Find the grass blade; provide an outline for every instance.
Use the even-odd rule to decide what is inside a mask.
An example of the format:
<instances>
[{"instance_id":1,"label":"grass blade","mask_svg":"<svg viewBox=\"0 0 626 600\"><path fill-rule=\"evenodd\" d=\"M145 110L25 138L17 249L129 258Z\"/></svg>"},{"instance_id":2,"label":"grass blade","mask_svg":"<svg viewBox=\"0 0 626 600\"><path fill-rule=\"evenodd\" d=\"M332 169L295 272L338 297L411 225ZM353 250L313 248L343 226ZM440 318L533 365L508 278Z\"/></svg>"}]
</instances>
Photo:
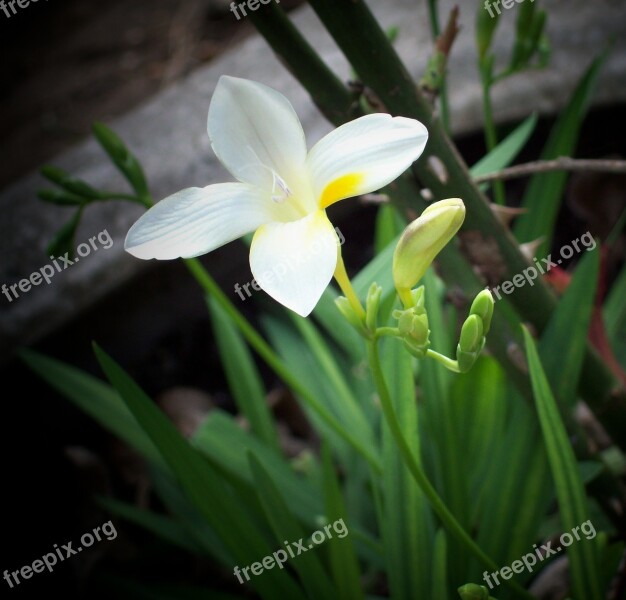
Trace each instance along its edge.
<instances>
[{"instance_id":1,"label":"grass blade","mask_svg":"<svg viewBox=\"0 0 626 600\"><path fill-rule=\"evenodd\" d=\"M246 565L271 553L271 548L266 542L263 533L249 517L245 507L204 459L182 436L132 379L98 346L94 345L95 354L108 378L116 388L139 423L162 455L164 460L176 476L185 494L217 534L238 564ZM288 574L270 571L263 577L255 578L250 584L265 598L275 598L277 593L300 599L304 598L298 586Z\"/></svg>"},{"instance_id":2,"label":"grass blade","mask_svg":"<svg viewBox=\"0 0 626 600\"><path fill-rule=\"evenodd\" d=\"M527 209L526 214L520 216L515 225L514 232L519 242L526 242L543 237L543 241L537 252L538 256L546 255L551 243L554 226L560 206L568 173L559 172L534 175L528 186L521 206ZM573 156L580 129L588 109L599 75L608 55L608 49L593 61L582 77L569 103L558 119L553 128L541 156L542 160L556 159L561 156Z\"/></svg>"},{"instance_id":3,"label":"grass blade","mask_svg":"<svg viewBox=\"0 0 626 600\"><path fill-rule=\"evenodd\" d=\"M269 446L278 450L278 438L274 422L266 400L266 396L261 378L255 365L251 354L238 330L227 314L213 297L207 297L207 302L212 319L213 329L215 335L221 362L233 397L239 409L249 422L252 430L257 436Z\"/></svg>"},{"instance_id":4,"label":"grass blade","mask_svg":"<svg viewBox=\"0 0 626 600\"><path fill-rule=\"evenodd\" d=\"M571 446L556 403L544 372L533 340L527 329L523 327L528 365L539 419L551 469L555 483L562 523L566 531L571 531L588 520L588 509L584 487L573 450ZM574 597L581 600L601 600L603 596L599 580L599 568L595 544L590 540L582 540L567 547L571 583Z\"/></svg>"},{"instance_id":5,"label":"grass blade","mask_svg":"<svg viewBox=\"0 0 626 600\"><path fill-rule=\"evenodd\" d=\"M299 540L304 541L305 553L298 549L298 554L291 564L300 577L304 587L308 592L311 598L335 598L337 594L320 560L313 544L307 542L304 530L292 514L271 477L259 459L252 453L248 452L248 457L250 468L256 483L256 492L273 531L276 539L282 545L284 539L290 544Z\"/></svg>"}]
</instances>

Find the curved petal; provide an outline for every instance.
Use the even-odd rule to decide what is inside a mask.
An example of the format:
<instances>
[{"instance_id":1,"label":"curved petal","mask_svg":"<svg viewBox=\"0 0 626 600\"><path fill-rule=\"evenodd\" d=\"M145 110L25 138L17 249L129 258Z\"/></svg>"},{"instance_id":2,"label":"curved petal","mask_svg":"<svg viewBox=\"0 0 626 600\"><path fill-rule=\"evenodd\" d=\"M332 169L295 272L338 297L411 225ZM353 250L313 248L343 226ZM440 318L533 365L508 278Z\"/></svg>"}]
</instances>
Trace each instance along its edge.
<instances>
[{"instance_id":1,"label":"curved petal","mask_svg":"<svg viewBox=\"0 0 626 600\"><path fill-rule=\"evenodd\" d=\"M253 238L250 253L250 263L252 272L257 283L274 299L302 316L306 316L312 311L331 279L336 268L339 242L335 230L323 211L317 211L302 219L288 223L269 223L259 228Z\"/></svg>"},{"instance_id":2,"label":"curved petal","mask_svg":"<svg viewBox=\"0 0 626 600\"><path fill-rule=\"evenodd\" d=\"M214 151L226 168L240 181L253 184L268 190L274 188L279 192L281 178L290 186L298 185L292 179L301 177L304 172L307 151L304 133L299 120L290 102L280 93L262 84L252 81L223 75L217 84L208 112L208 134Z\"/></svg>"},{"instance_id":3,"label":"curved petal","mask_svg":"<svg viewBox=\"0 0 626 600\"><path fill-rule=\"evenodd\" d=\"M256 187L240 183L225 183L205 187L184 189L162 200L149 210L130 228L125 241L125 250L141 259L167 259L195 257L209 252L257 228L261 225L274 220L274 207L267 194Z\"/></svg>"},{"instance_id":4,"label":"curved petal","mask_svg":"<svg viewBox=\"0 0 626 600\"><path fill-rule=\"evenodd\" d=\"M422 154L428 138L427 128L417 120L378 113L364 116L341 126L322 138L311 150L307 160L307 164L316 197L320 208L325 208L338 200L374 191L390 183L406 170Z\"/></svg>"}]
</instances>

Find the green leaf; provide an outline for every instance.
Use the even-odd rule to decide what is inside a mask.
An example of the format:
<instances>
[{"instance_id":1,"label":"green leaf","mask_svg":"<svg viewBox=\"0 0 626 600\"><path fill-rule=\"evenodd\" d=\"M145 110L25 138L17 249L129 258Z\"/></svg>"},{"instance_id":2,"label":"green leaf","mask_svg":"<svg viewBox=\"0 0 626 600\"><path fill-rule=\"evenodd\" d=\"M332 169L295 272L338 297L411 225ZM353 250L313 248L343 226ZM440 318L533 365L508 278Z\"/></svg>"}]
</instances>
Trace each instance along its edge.
<instances>
[{"instance_id":1,"label":"green leaf","mask_svg":"<svg viewBox=\"0 0 626 600\"><path fill-rule=\"evenodd\" d=\"M289 369L311 393L309 398L301 398L301 404L317 430L322 436L327 436L333 445L334 450L343 450L344 454L350 448L356 449L378 472L380 469L380 460L376 449L363 445L362 441L353 432L350 424L340 420L343 409L334 399L334 389L324 377L311 351L302 343L302 337L282 322L272 317L262 318L262 323L267 331L272 343ZM315 406L311 403L315 398Z\"/></svg>"},{"instance_id":2,"label":"green leaf","mask_svg":"<svg viewBox=\"0 0 626 600\"><path fill-rule=\"evenodd\" d=\"M626 296L626 264L622 269L617 278L613 284L603 307L603 314L604 322L607 334L613 345L619 341L623 342L626 338L626 302L623 301ZM626 359L626 352L622 358ZM626 363L622 361L623 366Z\"/></svg>"},{"instance_id":3,"label":"green leaf","mask_svg":"<svg viewBox=\"0 0 626 600\"><path fill-rule=\"evenodd\" d=\"M53 388L106 429L110 431L139 451L147 459L157 464L163 464L160 455L149 438L139 426L135 418L114 388L74 367L30 350L19 350L19 356L30 368Z\"/></svg>"},{"instance_id":4,"label":"green leaf","mask_svg":"<svg viewBox=\"0 0 626 600\"><path fill-rule=\"evenodd\" d=\"M376 255L380 254L397 236L399 236L406 225L405 220L400 216L396 207L389 203L381 205L377 212L375 228L374 245Z\"/></svg>"},{"instance_id":5,"label":"green leaf","mask_svg":"<svg viewBox=\"0 0 626 600\"><path fill-rule=\"evenodd\" d=\"M531 180L523 199L522 206L527 209L527 213L519 217L513 231L520 242L535 240L542 237L543 241L537 252L538 256L546 255L551 244L554 226L559 210L568 173L560 172L536 174ZM572 156L575 150L580 128L587 112L601 70L608 56L608 49L593 61L582 77L570 101L554 125L541 156L541 160L549 160L564 156Z\"/></svg>"},{"instance_id":6,"label":"green leaf","mask_svg":"<svg viewBox=\"0 0 626 600\"><path fill-rule=\"evenodd\" d=\"M337 593L319 559L318 550L312 541L307 540L305 532L290 511L279 491L261 462L255 455L249 452L248 457L250 466L256 485L256 491L275 536L276 541L282 546L284 540L290 545L286 546L291 550L291 544L298 541L303 542L304 551L298 550L298 554L290 561L290 565L299 575L303 585L311 598L337 598ZM288 557L287 550L281 548L287 561ZM275 562L278 562L278 551L274 552ZM328 535L321 529L325 540Z\"/></svg>"},{"instance_id":7,"label":"green leaf","mask_svg":"<svg viewBox=\"0 0 626 600\"><path fill-rule=\"evenodd\" d=\"M493 357L481 356L469 373L455 377L450 390L450 415L454 424L456 447L462 455L457 459L460 471L465 473L468 479L471 522L479 522L478 512L483 508L488 486L495 462L493 458L500 450L506 425L507 403L507 390L505 373Z\"/></svg>"},{"instance_id":8,"label":"green leaf","mask_svg":"<svg viewBox=\"0 0 626 600\"><path fill-rule=\"evenodd\" d=\"M98 199L102 195L98 191L84 181L75 178L60 168L50 165L46 165L40 169L41 174L49 180L76 196L78 196L82 199Z\"/></svg>"},{"instance_id":9,"label":"green leaf","mask_svg":"<svg viewBox=\"0 0 626 600\"><path fill-rule=\"evenodd\" d=\"M134 505L112 499L113 498L100 497L97 502L106 510L119 517L139 526L171 544L183 549L193 554L198 554L203 551L200 547L187 533L183 527L171 518L146 510L141 509Z\"/></svg>"},{"instance_id":10,"label":"green leaf","mask_svg":"<svg viewBox=\"0 0 626 600\"><path fill-rule=\"evenodd\" d=\"M246 418L250 424L252 431L269 446L279 450L278 438L271 412L267 404L266 395L262 381L250 352L237 328L217 301L212 297L208 297L207 302L211 316L220 358L228 383L231 392L239 410Z\"/></svg>"},{"instance_id":11,"label":"green leaf","mask_svg":"<svg viewBox=\"0 0 626 600\"><path fill-rule=\"evenodd\" d=\"M337 589L339 598L347 600L363 600L363 593L360 578L359 566L351 536L347 535L344 539L333 538L327 542L329 548L331 569L334 582ZM325 502L327 522L334 523L346 517L346 508L334 468L330 451L326 444L322 448L322 458Z\"/></svg>"},{"instance_id":12,"label":"green leaf","mask_svg":"<svg viewBox=\"0 0 626 600\"><path fill-rule=\"evenodd\" d=\"M564 295L554 311L546 328L542 334L539 349L543 368L558 401L563 408L572 407L576 400L576 393L587 346L588 332L594 305L600 262L600 254L597 248L595 250L586 252L576 268L574 275Z\"/></svg>"},{"instance_id":13,"label":"green leaf","mask_svg":"<svg viewBox=\"0 0 626 600\"><path fill-rule=\"evenodd\" d=\"M387 574L392 597L398 600L428 597L431 587L431 550L434 539L434 525L432 512L429 504L407 467L400 453L386 421L382 424L383 438L383 476L381 485L384 495L380 526L387 563ZM420 451L420 438L418 424L418 415L411 357L399 340L389 338L383 341L382 368L388 379L389 390L402 431L414 457L419 461Z\"/></svg>"},{"instance_id":14,"label":"green leaf","mask_svg":"<svg viewBox=\"0 0 626 600\"><path fill-rule=\"evenodd\" d=\"M198 509L189 501L170 472L153 466L150 470L150 479L157 495L167 510L186 533L189 538L193 540L202 551L212 557L221 565L227 568L231 568L233 564L233 559L213 530L205 520Z\"/></svg>"},{"instance_id":15,"label":"green leaf","mask_svg":"<svg viewBox=\"0 0 626 600\"><path fill-rule=\"evenodd\" d=\"M432 592L429 597L432 600L448 600L449 597L448 592L447 553L446 533L444 529L439 529L435 535L434 544L432 571L433 575Z\"/></svg>"},{"instance_id":16,"label":"green leaf","mask_svg":"<svg viewBox=\"0 0 626 600\"><path fill-rule=\"evenodd\" d=\"M232 492L209 464L182 436L130 377L98 346L94 344L94 351L101 366L141 426L148 435L174 474L189 500L200 512L224 544L238 564L245 565L261 559L271 553L271 547L266 543L263 533L251 519L241 499ZM262 577L254 577L250 583L264 598L274 598L277 593L300 599L304 599L297 585L287 573L269 571Z\"/></svg>"},{"instance_id":17,"label":"green leaf","mask_svg":"<svg viewBox=\"0 0 626 600\"><path fill-rule=\"evenodd\" d=\"M84 197L63 190L53 189L42 189L37 192L38 198L45 202L61 206L84 206L87 202Z\"/></svg>"},{"instance_id":18,"label":"green leaf","mask_svg":"<svg viewBox=\"0 0 626 600\"><path fill-rule=\"evenodd\" d=\"M499 21L499 18L502 11L496 11L491 7L491 13L484 7L482 3L478 3L476 18L476 41L479 59L482 61L486 56L491 46L492 40Z\"/></svg>"},{"instance_id":19,"label":"green leaf","mask_svg":"<svg viewBox=\"0 0 626 600\"><path fill-rule=\"evenodd\" d=\"M510 382L501 393L501 401L507 410L506 423L500 431L493 432L495 438L484 476L483 502L476 498L476 522L481 522L477 538L479 545L494 558L498 564L505 565L525 554L536 540L539 526L552 501L553 495L548 463L535 413ZM523 573L519 579L527 579L533 574ZM524 473L524 477L519 476L520 471Z\"/></svg>"},{"instance_id":20,"label":"green leaf","mask_svg":"<svg viewBox=\"0 0 626 600\"><path fill-rule=\"evenodd\" d=\"M329 384L333 391L336 411L344 426L352 429L356 438L361 440L362 444L367 447L376 448L372 429L337 363L337 360L326 344L323 338L312 323L306 319L294 314L290 314L292 319L318 365L320 376Z\"/></svg>"},{"instance_id":21,"label":"green leaf","mask_svg":"<svg viewBox=\"0 0 626 600\"><path fill-rule=\"evenodd\" d=\"M116 166L126 178L139 197L148 199L149 195L148 187L142 166L135 156L131 153L119 136L103 123L95 122L92 127L93 133L96 138Z\"/></svg>"},{"instance_id":22,"label":"green leaf","mask_svg":"<svg viewBox=\"0 0 626 600\"><path fill-rule=\"evenodd\" d=\"M512 163L523 148L532 134L537 124L537 115L535 112L519 125L503 140L491 151L470 168L470 174L475 178L492 173L496 172L508 166ZM483 191L488 188L489 184L484 183L479 186Z\"/></svg>"},{"instance_id":23,"label":"green leaf","mask_svg":"<svg viewBox=\"0 0 626 600\"><path fill-rule=\"evenodd\" d=\"M571 532L588 520L588 508L584 489L574 453L569 441L566 429L560 417L559 411L541 364L533 339L527 329L522 325L526 348L526 354L538 416L552 473L556 486L556 490L562 522L567 532ZM567 549L572 590L575 597L587 600L601 600L604 596L600 587L599 576L599 568L596 544L590 540L582 540L573 542Z\"/></svg>"},{"instance_id":24,"label":"green leaf","mask_svg":"<svg viewBox=\"0 0 626 600\"><path fill-rule=\"evenodd\" d=\"M70 259L75 258L75 250L74 246L75 236L82 214L82 210L80 207L74 214L72 218L58 231L49 245L46 250L48 255L56 257L61 257L67 254Z\"/></svg>"},{"instance_id":25,"label":"green leaf","mask_svg":"<svg viewBox=\"0 0 626 600\"><path fill-rule=\"evenodd\" d=\"M365 298L372 282L378 283L383 289L383 296L381 302L390 294L395 293L395 290L391 268L394 250L400 237L399 234L382 252L375 257L354 277L352 281L354 289L358 297L362 299Z\"/></svg>"},{"instance_id":26,"label":"green leaf","mask_svg":"<svg viewBox=\"0 0 626 600\"><path fill-rule=\"evenodd\" d=\"M297 476L275 448L269 447L243 430L233 420L230 416L219 410L211 412L195 433L192 439L193 445L225 471L237 477L246 483L253 484L253 479L249 469L247 453L251 452L262 460L283 496L288 499L289 507L300 520L313 526L314 515L322 513L322 505L320 497L320 490L301 477Z\"/></svg>"}]
</instances>

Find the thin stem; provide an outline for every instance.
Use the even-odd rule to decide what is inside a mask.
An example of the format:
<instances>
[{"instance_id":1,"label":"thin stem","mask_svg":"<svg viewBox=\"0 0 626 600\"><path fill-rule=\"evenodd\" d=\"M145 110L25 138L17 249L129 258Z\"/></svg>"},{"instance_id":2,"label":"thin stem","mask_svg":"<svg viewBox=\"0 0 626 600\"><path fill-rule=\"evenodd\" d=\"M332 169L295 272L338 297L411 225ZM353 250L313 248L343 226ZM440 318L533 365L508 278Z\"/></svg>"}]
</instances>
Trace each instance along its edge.
<instances>
[{"instance_id":1,"label":"thin stem","mask_svg":"<svg viewBox=\"0 0 626 600\"><path fill-rule=\"evenodd\" d=\"M398 327L380 327L376 329L376 337L385 337L387 336L392 337L401 337Z\"/></svg>"},{"instance_id":2,"label":"thin stem","mask_svg":"<svg viewBox=\"0 0 626 600\"><path fill-rule=\"evenodd\" d=\"M497 180L505 180L523 177L537 173L542 173L556 171L587 172L595 172L626 173L626 161L616 160L592 159L576 159L568 157L560 157L554 160L536 161L517 165L475 178L475 183L482 183Z\"/></svg>"},{"instance_id":3,"label":"thin stem","mask_svg":"<svg viewBox=\"0 0 626 600\"><path fill-rule=\"evenodd\" d=\"M446 133L450 134L450 117L447 88L447 80L445 70L442 76L439 95L440 99L440 107L441 121ZM437 0L428 0L428 7L430 20L431 34L435 43L441 34L438 13Z\"/></svg>"},{"instance_id":4,"label":"thin stem","mask_svg":"<svg viewBox=\"0 0 626 600\"><path fill-rule=\"evenodd\" d=\"M491 99L491 88L492 82L490 72L491 68L483 64L480 69L482 84L483 110L486 147L488 151L492 151L496 146L498 142ZM495 202L499 205L505 205L505 199L504 186L502 182L496 181L493 186Z\"/></svg>"},{"instance_id":5,"label":"thin stem","mask_svg":"<svg viewBox=\"0 0 626 600\"><path fill-rule=\"evenodd\" d=\"M384 416L397 445L404 462L433 509L449 532L455 536L476 558L492 572L499 569L493 560L487 556L463 528L449 510L423 471L419 461L413 454L405 438L397 418L380 363L376 339L368 342L368 358L373 377L379 396ZM519 597L531 600L532 596L518 584L510 580L504 580L509 587L517 593Z\"/></svg>"},{"instance_id":6,"label":"thin stem","mask_svg":"<svg viewBox=\"0 0 626 600\"><path fill-rule=\"evenodd\" d=\"M337 264L334 276L344 295L348 300L358 317L364 320L366 315L365 311L353 288L352 284L348 276L343 259L339 252Z\"/></svg>"},{"instance_id":7,"label":"thin stem","mask_svg":"<svg viewBox=\"0 0 626 600\"><path fill-rule=\"evenodd\" d=\"M326 424L345 440L366 459L373 469L380 473L381 469L379 459L368 449L352 436L349 430L341 425L335 418L316 398L289 370L268 344L238 310L226 296L218 285L204 268L198 259L192 258L184 261L188 269L207 294L211 295L220 305L233 321L251 346L285 383L298 395L302 396L310 407L315 411Z\"/></svg>"},{"instance_id":8,"label":"thin stem","mask_svg":"<svg viewBox=\"0 0 626 600\"><path fill-rule=\"evenodd\" d=\"M457 361L452 359L433 350L427 349L426 356L431 358L435 360L443 365L451 371L457 373L461 373Z\"/></svg>"}]
</instances>

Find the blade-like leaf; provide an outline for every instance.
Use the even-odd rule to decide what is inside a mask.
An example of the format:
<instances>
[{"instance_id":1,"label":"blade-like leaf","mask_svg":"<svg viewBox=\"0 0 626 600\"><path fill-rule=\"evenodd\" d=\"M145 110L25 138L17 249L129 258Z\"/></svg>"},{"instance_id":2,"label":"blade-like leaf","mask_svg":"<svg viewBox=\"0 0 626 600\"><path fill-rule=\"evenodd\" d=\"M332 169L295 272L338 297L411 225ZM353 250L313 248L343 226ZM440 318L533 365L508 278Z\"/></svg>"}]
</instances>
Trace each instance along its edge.
<instances>
[{"instance_id":1,"label":"blade-like leaf","mask_svg":"<svg viewBox=\"0 0 626 600\"><path fill-rule=\"evenodd\" d=\"M539 256L546 255L551 243L554 225L560 206L567 177L565 172L556 172L535 175L527 188L522 205L528 211L519 217L513 229L517 238L521 243L543 238L543 242L537 252ZM541 156L542 161L573 155L581 126L588 109L602 67L607 59L608 51L606 51L593 61L582 77L568 105L561 114L554 126Z\"/></svg>"},{"instance_id":2,"label":"blade-like leaf","mask_svg":"<svg viewBox=\"0 0 626 600\"><path fill-rule=\"evenodd\" d=\"M572 406L576 399L576 392L587 345L588 331L593 309L600 262L600 253L596 248L593 252L586 252L576 269L575 273L564 295L554 311L548 324L541 337L539 351L543 367L557 400L563 407Z\"/></svg>"},{"instance_id":3,"label":"blade-like leaf","mask_svg":"<svg viewBox=\"0 0 626 600\"><path fill-rule=\"evenodd\" d=\"M560 417L559 411L540 361L533 339L527 329L523 327L528 365L539 419L552 473L556 486L556 490L562 522L567 532L571 532L588 520L588 508L584 489L574 453L569 441L566 429ZM575 598L601 600L604 596L600 587L598 558L596 544L591 540L579 540L567 547L572 590Z\"/></svg>"},{"instance_id":4,"label":"blade-like leaf","mask_svg":"<svg viewBox=\"0 0 626 600\"><path fill-rule=\"evenodd\" d=\"M523 148L535 129L537 122L537 114L532 114L519 125L503 140L498 145L470 168L470 173L474 178L496 172L508 166L512 163ZM489 184L481 184L481 189L486 189Z\"/></svg>"},{"instance_id":5,"label":"blade-like leaf","mask_svg":"<svg viewBox=\"0 0 626 600\"><path fill-rule=\"evenodd\" d=\"M360 579L359 566L351 536L347 535L345 539L333 538L327 542L329 549L331 569L334 582L338 592L338 597L348 600L363 600L363 594ZM340 519L345 519L346 509L333 465L330 451L326 445L322 448L322 458L326 515L328 523L334 523Z\"/></svg>"},{"instance_id":6,"label":"blade-like leaf","mask_svg":"<svg viewBox=\"0 0 626 600\"><path fill-rule=\"evenodd\" d=\"M278 438L274 422L266 400L266 396L261 378L255 365L251 354L244 342L240 333L216 300L208 296L207 303L211 314L213 327L219 351L220 358L230 389L239 409L249 422L253 432L269 446L278 449Z\"/></svg>"},{"instance_id":7,"label":"blade-like leaf","mask_svg":"<svg viewBox=\"0 0 626 600\"><path fill-rule=\"evenodd\" d=\"M108 378L116 388L139 423L151 439L178 480L186 495L212 527L239 565L247 565L272 553L262 532L250 518L243 502L235 496L213 469L182 436L165 416L151 401L133 380L98 346L93 346L96 356ZM287 573L270 571L262 577L254 577L249 583L265 598L274 598L276 594L287 594L287 597L304 598L298 586Z\"/></svg>"},{"instance_id":8,"label":"blade-like leaf","mask_svg":"<svg viewBox=\"0 0 626 600\"><path fill-rule=\"evenodd\" d=\"M337 597L337 593L327 574L321 562L313 541L309 541L303 529L290 511L282 496L261 462L254 454L248 452L249 465L256 484L257 494L262 505L277 542L282 546L285 541L289 544L299 541L303 542L304 552L299 549L297 554L290 564L299 575L303 585L312 598L332 598ZM283 552L287 556L287 550L280 548Z\"/></svg>"},{"instance_id":9,"label":"blade-like leaf","mask_svg":"<svg viewBox=\"0 0 626 600\"><path fill-rule=\"evenodd\" d=\"M60 361L42 355L30 350L23 349L18 353L22 360L36 373L53 388L104 427L132 446L152 462L162 464L162 459L152 442L138 424L134 416L129 410L116 390L102 381Z\"/></svg>"}]
</instances>

